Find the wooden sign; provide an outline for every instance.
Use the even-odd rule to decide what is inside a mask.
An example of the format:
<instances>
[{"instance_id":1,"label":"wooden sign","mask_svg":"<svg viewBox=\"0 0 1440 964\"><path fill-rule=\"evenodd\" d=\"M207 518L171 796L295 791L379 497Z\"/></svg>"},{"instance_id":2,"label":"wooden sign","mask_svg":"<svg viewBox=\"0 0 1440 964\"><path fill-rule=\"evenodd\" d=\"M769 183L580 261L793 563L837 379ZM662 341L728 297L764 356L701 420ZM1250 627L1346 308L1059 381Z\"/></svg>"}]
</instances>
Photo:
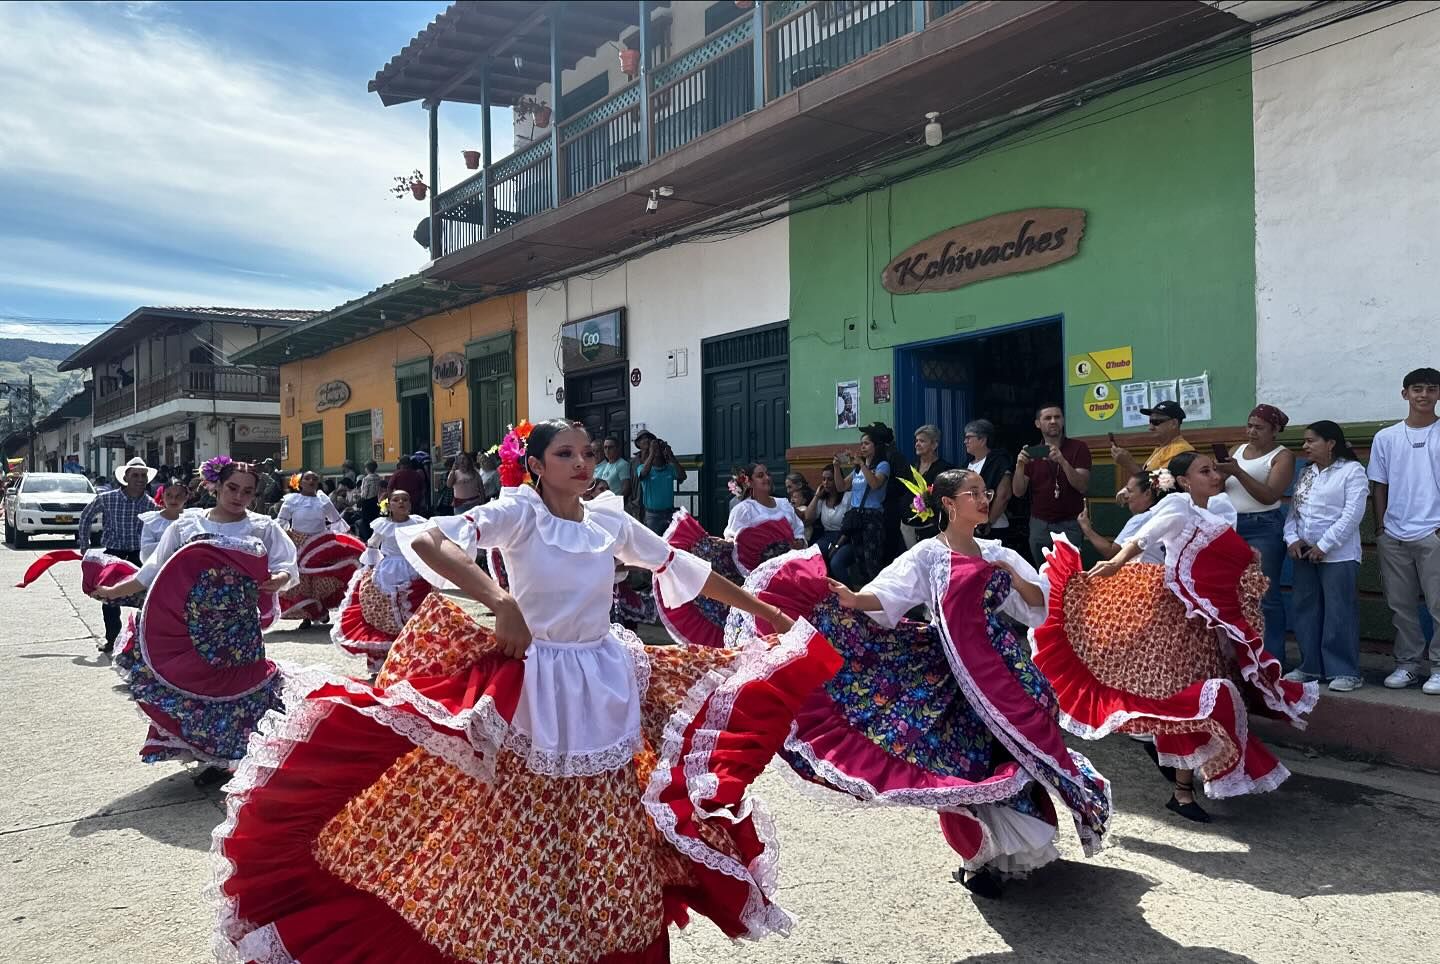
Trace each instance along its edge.
<instances>
[{"instance_id":1,"label":"wooden sign","mask_svg":"<svg viewBox=\"0 0 1440 964\"><path fill-rule=\"evenodd\" d=\"M1039 208L996 215L940 232L906 249L889 263L882 275L882 286L894 295L953 290L979 281L1047 267L1075 256L1084 233L1086 213L1083 209Z\"/></svg>"},{"instance_id":2,"label":"wooden sign","mask_svg":"<svg viewBox=\"0 0 1440 964\"><path fill-rule=\"evenodd\" d=\"M317 386L315 396L315 411L322 411L343 406L348 402L351 396L350 386L345 381L333 380Z\"/></svg>"},{"instance_id":3,"label":"wooden sign","mask_svg":"<svg viewBox=\"0 0 1440 964\"><path fill-rule=\"evenodd\" d=\"M437 357L434 361L432 367L432 379L443 388L450 388L466 378L466 356L456 352L448 352Z\"/></svg>"}]
</instances>

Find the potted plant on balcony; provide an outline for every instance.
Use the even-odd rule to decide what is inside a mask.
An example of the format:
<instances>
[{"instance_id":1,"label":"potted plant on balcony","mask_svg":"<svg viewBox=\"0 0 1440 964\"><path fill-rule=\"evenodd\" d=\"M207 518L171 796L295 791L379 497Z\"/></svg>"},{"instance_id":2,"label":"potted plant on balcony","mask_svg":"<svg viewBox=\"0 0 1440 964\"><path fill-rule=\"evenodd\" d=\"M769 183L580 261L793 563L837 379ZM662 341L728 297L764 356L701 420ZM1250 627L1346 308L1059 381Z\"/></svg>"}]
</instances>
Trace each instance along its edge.
<instances>
[{"instance_id":1,"label":"potted plant on balcony","mask_svg":"<svg viewBox=\"0 0 1440 964\"><path fill-rule=\"evenodd\" d=\"M425 200L429 189L428 185L424 182L422 173L417 169L409 175L396 177L390 191L396 198L402 198L408 193L418 200Z\"/></svg>"},{"instance_id":2,"label":"potted plant on balcony","mask_svg":"<svg viewBox=\"0 0 1440 964\"><path fill-rule=\"evenodd\" d=\"M733 0L734 6L741 10L750 10L754 5L753 0Z\"/></svg>"},{"instance_id":3,"label":"potted plant on balcony","mask_svg":"<svg viewBox=\"0 0 1440 964\"><path fill-rule=\"evenodd\" d=\"M526 96L521 96L514 105L514 118L517 123L527 118L531 118L535 127L548 127L552 117L552 109L545 101Z\"/></svg>"},{"instance_id":4,"label":"potted plant on balcony","mask_svg":"<svg viewBox=\"0 0 1440 964\"><path fill-rule=\"evenodd\" d=\"M478 169L480 165L481 153L479 150L461 150L465 163L467 169L474 170Z\"/></svg>"},{"instance_id":5,"label":"potted plant on balcony","mask_svg":"<svg viewBox=\"0 0 1440 964\"><path fill-rule=\"evenodd\" d=\"M632 79L638 74L640 62L640 51L629 47L619 47L619 59L622 72Z\"/></svg>"}]
</instances>

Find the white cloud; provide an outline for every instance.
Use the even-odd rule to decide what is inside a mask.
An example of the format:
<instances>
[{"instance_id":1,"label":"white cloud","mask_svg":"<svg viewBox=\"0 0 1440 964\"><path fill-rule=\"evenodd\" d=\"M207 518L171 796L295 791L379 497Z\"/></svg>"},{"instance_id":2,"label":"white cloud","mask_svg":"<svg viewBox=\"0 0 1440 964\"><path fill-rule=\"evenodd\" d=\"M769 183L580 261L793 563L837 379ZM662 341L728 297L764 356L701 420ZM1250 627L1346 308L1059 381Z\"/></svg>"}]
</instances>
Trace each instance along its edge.
<instances>
[{"instance_id":1,"label":"white cloud","mask_svg":"<svg viewBox=\"0 0 1440 964\"><path fill-rule=\"evenodd\" d=\"M424 121L417 106L386 109L363 90L364 77L340 86L334 78L299 65L246 61L132 3L129 18L86 16L85 8L0 2L0 176L31 195L55 199L57 220L95 209L89 229L71 245L0 235L0 286L101 295L152 304L240 304L250 306L328 307L422 266L427 255L410 237L425 205L387 195L392 178L425 164ZM208 263L178 270L171 261L106 240L111 229L184 246ZM442 169L463 177L459 148L477 124L473 109L450 108L450 121L442 126Z\"/></svg>"}]
</instances>

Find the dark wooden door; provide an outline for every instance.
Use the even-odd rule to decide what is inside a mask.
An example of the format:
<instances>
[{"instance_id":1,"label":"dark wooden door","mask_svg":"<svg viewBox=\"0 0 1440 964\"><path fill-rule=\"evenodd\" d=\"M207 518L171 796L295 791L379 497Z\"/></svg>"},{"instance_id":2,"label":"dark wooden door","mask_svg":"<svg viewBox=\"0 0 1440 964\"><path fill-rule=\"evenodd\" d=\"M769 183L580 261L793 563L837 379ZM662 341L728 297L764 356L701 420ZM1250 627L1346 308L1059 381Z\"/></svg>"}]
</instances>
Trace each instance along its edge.
<instances>
[{"instance_id":1,"label":"dark wooden door","mask_svg":"<svg viewBox=\"0 0 1440 964\"><path fill-rule=\"evenodd\" d=\"M788 327L780 325L709 341L702 346L707 367L704 377L705 414L703 431L704 459L701 493L701 521L710 532L720 533L728 517L729 483L734 466L762 460L779 479L787 470L789 403Z\"/></svg>"},{"instance_id":2,"label":"dark wooden door","mask_svg":"<svg viewBox=\"0 0 1440 964\"><path fill-rule=\"evenodd\" d=\"M624 365L566 377L566 417L583 422L593 438L601 439L613 435L619 440L622 452L629 452L628 378Z\"/></svg>"}]
</instances>

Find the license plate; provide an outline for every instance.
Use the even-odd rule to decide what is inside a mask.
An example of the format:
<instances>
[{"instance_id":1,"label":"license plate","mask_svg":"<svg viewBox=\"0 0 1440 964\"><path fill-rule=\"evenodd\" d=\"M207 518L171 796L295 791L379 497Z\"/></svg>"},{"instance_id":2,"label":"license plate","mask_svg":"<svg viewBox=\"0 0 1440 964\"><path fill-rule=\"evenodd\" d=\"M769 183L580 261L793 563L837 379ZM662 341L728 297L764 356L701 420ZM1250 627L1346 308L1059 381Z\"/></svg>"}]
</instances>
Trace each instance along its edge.
<instances>
[{"instance_id":1,"label":"license plate","mask_svg":"<svg viewBox=\"0 0 1440 964\"><path fill-rule=\"evenodd\" d=\"M55 517L56 523L65 524L73 523L75 520L74 516L70 515L59 515Z\"/></svg>"}]
</instances>

